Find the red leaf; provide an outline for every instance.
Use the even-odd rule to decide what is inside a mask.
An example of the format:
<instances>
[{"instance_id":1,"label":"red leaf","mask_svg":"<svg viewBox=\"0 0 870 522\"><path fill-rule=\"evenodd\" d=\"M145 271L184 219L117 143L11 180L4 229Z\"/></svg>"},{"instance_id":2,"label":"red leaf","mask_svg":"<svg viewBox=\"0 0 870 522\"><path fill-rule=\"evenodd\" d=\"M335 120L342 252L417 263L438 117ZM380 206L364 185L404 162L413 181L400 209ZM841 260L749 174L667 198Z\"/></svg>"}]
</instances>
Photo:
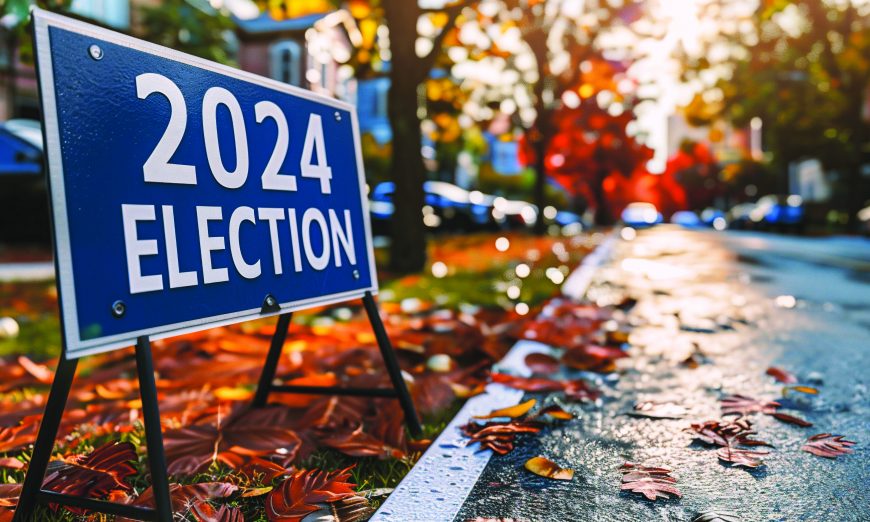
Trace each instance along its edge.
<instances>
[{"instance_id":1,"label":"red leaf","mask_svg":"<svg viewBox=\"0 0 870 522\"><path fill-rule=\"evenodd\" d=\"M543 378L527 378L498 373L493 373L491 376L492 382L498 383L513 388L531 392L554 391L564 391L567 398L580 401L585 400L595 400L598 396L598 392L590 387L586 382L580 379L569 381L560 381Z\"/></svg>"},{"instance_id":2,"label":"red leaf","mask_svg":"<svg viewBox=\"0 0 870 522\"><path fill-rule=\"evenodd\" d=\"M206 502L197 502L191 506L191 513L197 522L244 522L244 517L241 511L237 508L232 507L225 505L221 505L218 509Z\"/></svg>"},{"instance_id":3,"label":"red leaf","mask_svg":"<svg viewBox=\"0 0 870 522\"><path fill-rule=\"evenodd\" d=\"M361 425L354 430L336 433L328 437L320 439L321 444L334 449L351 456L364 457L376 457L383 459L390 457L399 458L403 458L405 454L401 449L388 446L381 440L363 431L363 426Z\"/></svg>"},{"instance_id":4,"label":"red leaf","mask_svg":"<svg viewBox=\"0 0 870 522\"><path fill-rule=\"evenodd\" d=\"M128 491L132 488L124 481L137 472L132 463L138 459L133 445L127 442L119 443L109 442L87 455L74 457L68 461L54 461L49 464L49 472L44 481L43 487L52 491L69 495L103 499L115 490ZM72 512L80 513L84 511L70 508Z\"/></svg>"},{"instance_id":5,"label":"red leaf","mask_svg":"<svg viewBox=\"0 0 870 522\"><path fill-rule=\"evenodd\" d=\"M190 475L205 470L221 455L228 452L246 456L262 456L275 455L288 462L293 458L301 445L301 441L294 431L286 427L289 421L286 408L276 407L247 411L239 410L224 422L218 419L217 424L200 424L167 431L164 435L164 443L169 473L175 475ZM230 461L225 461L229 465L233 465Z\"/></svg>"},{"instance_id":6,"label":"red leaf","mask_svg":"<svg viewBox=\"0 0 870 522\"><path fill-rule=\"evenodd\" d=\"M559 369L559 361L548 354L535 352L526 356L525 361L526 366L535 373L544 374L551 374L557 372Z\"/></svg>"},{"instance_id":7,"label":"red leaf","mask_svg":"<svg viewBox=\"0 0 870 522\"><path fill-rule=\"evenodd\" d=\"M720 399L722 414L725 415L733 414L746 415L751 413L760 412L770 414L774 412L780 405L777 401L762 401L746 396L736 394Z\"/></svg>"},{"instance_id":8,"label":"red leaf","mask_svg":"<svg viewBox=\"0 0 870 522\"><path fill-rule=\"evenodd\" d=\"M280 484L268 495L266 502L266 514L269 522L298 522L308 514L319 509L315 504L334 502L357 495L353 489L355 485L347 482L350 468L333 472L327 472L320 470L302 470L295 473Z\"/></svg>"},{"instance_id":9,"label":"red leaf","mask_svg":"<svg viewBox=\"0 0 870 522\"><path fill-rule=\"evenodd\" d=\"M23 448L35 442L36 437L39 426L39 416L34 416L25 417L22 421L20 425L4 428L0 428L0 453L5 453L15 451Z\"/></svg>"},{"instance_id":10,"label":"red leaf","mask_svg":"<svg viewBox=\"0 0 870 522\"><path fill-rule=\"evenodd\" d=\"M489 422L485 424L479 424L471 422L461 427L461 431L473 441L480 444L480 449L491 449L496 453L502 455L506 454L513 450L516 437L522 433L539 433L544 426L541 422L529 421L519 421L515 420L506 422Z\"/></svg>"},{"instance_id":11,"label":"red leaf","mask_svg":"<svg viewBox=\"0 0 870 522\"><path fill-rule=\"evenodd\" d=\"M170 484L169 488L170 500L174 513L185 515L194 505L215 499L226 498L234 494L239 489L236 485L226 482L206 482L188 485ZM130 503L135 506L151 507L154 505L153 488L149 487ZM116 522L132 522L131 520L123 517L118 517Z\"/></svg>"},{"instance_id":12,"label":"red leaf","mask_svg":"<svg viewBox=\"0 0 870 522\"><path fill-rule=\"evenodd\" d=\"M751 422L745 418L741 418L730 422L715 421L713 420L698 424L693 424L683 431L694 432L696 438L706 443L726 447L732 447L740 445L749 446L770 446L770 444L764 441L748 438L756 433L751 428Z\"/></svg>"},{"instance_id":13,"label":"red leaf","mask_svg":"<svg viewBox=\"0 0 870 522\"><path fill-rule=\"evenodd\" d=\"M512 388L533 392L552 391L562 391L564 387L562 382L544 378L528 378L499 373L493 373L491 376L492 382L499 383Z\"/></svg>"},{"instance_id":14,"label":"red leaf","mask_svg":"<svg viewBox=\"0 0 870 522\"><path fill-rule=\"evenodd\" d=\"M782 383L789 384L794 384L799 382L796 376L782 369L775 367L770 367L766 370L766 374L772 376L776 380Z\"/></svg>"},{"instance_id":15,"label":"red leaf","mask_svg":"<svg viewBox=\"0 0 870 522\"><path fill-rule=\"evenodd\" d=\"M814 424L806 420L793 416L783 413L775 412L770 414L777 419L784 422L797 425L801 427L810 427Z\"/></svg>"},{"instance_id":16,"label":"red leaf","mask_svg":"<svg viewBox=\"0 0 870 522\"><path fill-rule=\"evenodd\" d=\"M11 469L16 470L24 468L24 463L18 459L11 457L0 458L0 468Z\"/></svg>"},{"instance_id":17,"label":"red leaf","mask_svg":"<svg viewBox=\"0 0 870 522\"><path fill-rule=\"evenodd\" d=\"M682 498L682 493L675 485L677 480L670 476L671 471L665 468L639 466L626 461L619 470L623 472L621 490L627 490L644 495L648 499L654 501L658 498L669 499L671 494Z\"/></svg>"},{"instance_id":18,"label":"red leaf","mask_svg":"<svg viewBox=\"0 0 870 522\"><path fill-rule=\"evenodd\" d=\"M729 446L725 446L717 451L717 455L720 460L731 463L735 466L740 466L754 468L764 465L764 462L759 458L768 454L768 452L763 452L751 450L736 449Z\"/></svg>"},{"instance_id":19,"label":"red leaf","mask_svg":"<svg viewBox=\"0 0 870 522\"><path fill-rule=\"evenodd\" d=\"M821 457L833 459L845 454L852 453L855 451L849 448L855 444L855 442L844 439L843 436L826 433L822 433L810 437L805 445L801 449L805 451Z\"/></svg>"}]
</instances>

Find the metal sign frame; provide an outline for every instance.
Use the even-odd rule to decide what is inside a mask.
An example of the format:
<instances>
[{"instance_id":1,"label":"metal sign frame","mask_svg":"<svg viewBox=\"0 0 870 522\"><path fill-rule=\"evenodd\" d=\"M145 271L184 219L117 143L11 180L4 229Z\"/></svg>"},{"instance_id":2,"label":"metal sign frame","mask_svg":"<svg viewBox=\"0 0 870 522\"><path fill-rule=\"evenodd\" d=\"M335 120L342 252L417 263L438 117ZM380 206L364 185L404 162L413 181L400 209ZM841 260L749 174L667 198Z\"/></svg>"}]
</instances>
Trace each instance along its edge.
<instances>
[{"instance_id":1,"label":"metal sign frame","mask_svg":"<svg viewBox=\"0 0 870 522\"><path fill-rule=\"evenodd\" d=\"M377 280L374 262L367 202L363 189L364 180L356 112L352 106L247 73L202 60L35 8L30 12L37 56L37 73L43 105L45 149L48 155L49 183L53 207L53 227L56 248L55 259L61 310L61 335L64 347L59 360L13 520L19 522L30 520L37 504L56 504L123 516L132 519L171 522L173 517L150 340L259 317L278 315L278 321L259 381L252 407L265 407L270 393L295 393L394 398L400 402L409 431L416 437L422 434L421 426L396 357L380 316L374 295L377 291ZM301 301L279 304L266 297L262 308L140 331L106 343L88 345L80 342L75 312L75 302L60 146L60 139L48 31L48 26L57 26L163 56L171 56L187 63L248 80L266 83L279 90L317 100L349 111L352 118L363 216L371 285L367 288ZM80 357L134 344L149 467L154 495L154 507L143 507L45 490L42 485ZM294 311L301 308L361 298L393 387L360 388L275 385L274 381L278 363ZM69 343L79 350L71 352Z\"/></svg>"},{"instance_id":2,"label":"metal sign frame","mask_svg":"<svg viewBox=\"0 0 870 522\"><path fill-rule=\"evenodd\" d=\"M365 194L365 178L361 149L358 116L353 105L251 73L209 61L122 34L39 9L33 9L33 27L42 111L54 234L56 272L66 355L70 357L79 357L131 346L142 335L154 340L240 322L363 297L367 292L376 296L378 289L373 251L368 201ZM51 56L49 27L55 27L227 76L270 89L346 111L351 115L352 132L355 143L355 162L359 186L370 282L366 288L308 299L279 303L268 310L264 307L249 308L221 315L196 319L87 340L82 339L78 320L66 196L54 71Z\"/></svg>"}]
</instances>

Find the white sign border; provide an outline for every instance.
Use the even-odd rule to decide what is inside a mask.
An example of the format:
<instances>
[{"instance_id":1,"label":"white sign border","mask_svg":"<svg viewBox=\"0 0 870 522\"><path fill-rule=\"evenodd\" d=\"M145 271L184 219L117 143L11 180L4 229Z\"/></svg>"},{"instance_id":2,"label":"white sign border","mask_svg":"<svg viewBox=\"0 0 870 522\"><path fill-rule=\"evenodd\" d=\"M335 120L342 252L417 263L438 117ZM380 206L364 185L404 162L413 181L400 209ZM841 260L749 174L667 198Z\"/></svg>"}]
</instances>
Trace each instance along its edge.
<instances>
[{"instance_id":1,"label":"white sign border","mask_svg":"<svg viewBox=\"0 0 870 522\"><path fill-rule=\"evenodd\" d=\"M43 133L48 171L48 180L51 202L55 251L56 279L60 298L61 324L64 341L63 358L70 359L106 352L133 345L138 337L147 336L153 340L285 313L311 307L327 305L363 297L366 292L378 293L377 271L375 267L368 202L365 191L366 184L360 144L358 117L353 105L268 78L203 59L37 8L31 10L43 122ZM313 298L280 303L280 311L262 314L260 308L256 308L87 340L81 339L78 323L62 159L49 31L49 27L55 27L224 75L346 111L350 114L355 147L358 178L371 285L366 288ZM111 302L105 306L109 315Z\"/></svg>"}]
</instances>

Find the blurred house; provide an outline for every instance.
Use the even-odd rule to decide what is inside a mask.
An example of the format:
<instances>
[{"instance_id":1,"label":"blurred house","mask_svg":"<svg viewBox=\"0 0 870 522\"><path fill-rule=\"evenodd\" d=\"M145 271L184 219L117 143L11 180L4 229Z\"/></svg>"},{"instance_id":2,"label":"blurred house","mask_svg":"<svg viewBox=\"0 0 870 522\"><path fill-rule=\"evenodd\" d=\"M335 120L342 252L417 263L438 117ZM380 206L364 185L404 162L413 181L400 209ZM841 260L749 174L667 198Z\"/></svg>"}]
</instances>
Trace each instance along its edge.
<instances>
[{"instance_id":1,"label":"blurred house","mask_svg":"<svg viewBox=\"0 0 870 522\"><path fill-rule=\"evenodd\" d=\"M225 5L231 10L239 43L237 59L241 69L357 105L361 133L372 135L378 144L390 142L392 135L387 113L387 98L390 82L386 77L357 80L349 62L362 37L354 19L347 11L341 9L319 12L298 12L299 16L287 18L268 12L242 11L243 2L239 0Z\"/></svg>"},{"instance_id":2,"label":"blurred house","mask_svg":"<svg viewBox=\"0 0 870 522\"><path fill-rule=\"evenodd\" d=\"M0 20L0 121L16 118L40 119L35 69L32 63L25 63L22 59L16 28L26 22L12 14L8 14ZM110 29L126 33L134 32L140 22L137 15L139 6L160 4L159 0L72 0L68 14Z\"/></svg>"}]
</instances>

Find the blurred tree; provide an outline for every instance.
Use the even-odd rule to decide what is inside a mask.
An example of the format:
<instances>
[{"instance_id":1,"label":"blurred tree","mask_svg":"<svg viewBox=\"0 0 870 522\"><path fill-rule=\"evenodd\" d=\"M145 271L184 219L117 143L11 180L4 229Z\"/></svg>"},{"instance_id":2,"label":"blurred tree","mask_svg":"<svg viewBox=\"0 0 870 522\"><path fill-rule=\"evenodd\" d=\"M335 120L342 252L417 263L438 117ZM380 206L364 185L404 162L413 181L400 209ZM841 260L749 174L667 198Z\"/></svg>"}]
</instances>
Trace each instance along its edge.
<instances>
[{"instance_id":1,"label":"blurred tree","mask_svg":"<svg viewBox=\"0 0 870 522\"><path fill-rule=\"evenodd\" d=\"M712 206L717 196L721 195L722 190L717 162L707 145L685 138L680 144L678 151L668 159L664 175L672 177L682 188L685 196L686 209L700 211L707 207Z\"/></svg>"},{"instance_id":2,"label":"blurred tree","mask_svg":"<svg viewBox=\"0 0 870 522\"><path fill-rule=\"evenodd\" d=\"M732 32L724 32L708 42L707 52L699 59L690 62L686 75L690 81L703 81L704 77L719 77L718 81L696 97L689 109L694 122L703 124L721 116L739 126L746 126L756 117L762 121L765 147L771 152L780 177L779 192L787 191L788 165L794 161L810 157L818 158L827 169L845 175L849 198L847 205L851 223L857 225L856 214L867 194L867 182L862 180L861 169L870 154L870 118L864 114L870 88L870 3L851 0L834 1L818 0L763 0L751 17Z\"/></svg>"},{"instance_id":3,"label":"blurred tree","mask_svg":"<svg viewBox=\"0 0 870 522\"><path fill-rule=\"evenodd\" d=\"M628 178L640 170L652 156L652 150L641 144L627 133L627 125L634 117L628 109L617 115L611 114L594 103L589 103L574 108L562 107L552 114L553 133L547 145L543 165L545 171L574 195L582 195L593 202L595 209L595 221L599 224L612 224L614 219L605 190L605 181L611 176L621 176ZM532 144L535 156L539 149Z\"/></svg>"},{"instance_id":4,"label":"blurred tree","mask_svg":"<svg viewBox=\"0 0 870 522\"><path fill-rule=\"evenodd\" d=\"M547 168L546 159L550 144L559 131L556 114L563 106L569 113L581 105L593 112L612 110L614 114L630 116L631 112L625 109L626 99L634 86L625 73L626 64L630 59L632 48L623 42L616 46L607 43L607 36L634 38L629 26L639 17L639 2L613 2L594 0L586 2L564 2L553 0L481 0L474 10L469 10L445 57L453 63L451 72L462 80L463 88L474 90L464 110L478 121L491 121L496 113L508 114L514 122L524 128L527 144L535 153L526 155L533 160L536 175L533 187L533 200L540 208L544 207ZM544 220L537 220L536 231L544 232ZM603 218L609 213L603 211L599 216ZM592 175L588 180L601 178Z\"/></svg>"},{"instance_id":5,"label":"blurred tree","mask_svg":"<svg viewBox=\"0 0 870 522\"><path fill-rule=\"evenodd\" d=\"M223 9L216 9L206 2L196 2L185 0L164 0L155 6L143 5L139 7L142 18L141 38L168 47L221 63L232 64L233 62L227 51L227 32L232 30L234 25Z\"/></svg>"}]
</instances>

